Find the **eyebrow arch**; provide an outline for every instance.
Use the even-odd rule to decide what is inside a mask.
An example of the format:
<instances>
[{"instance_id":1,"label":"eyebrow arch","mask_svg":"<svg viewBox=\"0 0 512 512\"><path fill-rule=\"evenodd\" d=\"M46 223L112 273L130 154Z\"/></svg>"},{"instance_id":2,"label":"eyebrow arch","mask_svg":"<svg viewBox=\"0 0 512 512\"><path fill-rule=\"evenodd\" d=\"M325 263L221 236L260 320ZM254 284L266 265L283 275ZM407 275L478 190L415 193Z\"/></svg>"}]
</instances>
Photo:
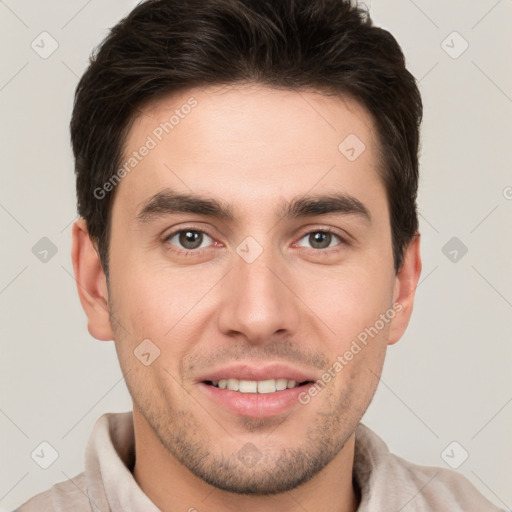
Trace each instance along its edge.
<instances>
[{"instance_id":1,"label":"eyebrow arch","mask_svg":"<svg viewBox=\"0 0 512 512\"><path fill-rule=\"evenodd\" d=\"M230 207L216 200L205 198L190 194L183 194L177 193L168 188L166 188L155 194L146 201L137 217L138 223L146 223L156 218L175 213L185 213L200 214L216 218L220 220L234 221L234 216Z\"/></svg>"},{"instance_id":2,"label":"eyebrow arch","mask_svg":"<svg viewBox=\"0 0 512 512\"><path fill-rule=\"evenodd\" d=\"M307 196L297 197L283 207L282 212L282 216L286 218L297 218L334 213L349 215L356 215L371 223L371 216L369 210L365 207L363 203L353 196L346 194L337 193L337 194Z\"/></svg>"},{"instance_id":3,"label":"eyebrow arch","mask_svg":"<svg viewBox=\"0 0 512 512\"><path fill-rule=\"evenodd\" d=\"M167 187L154 195L144 202L140 212L137 216L137 222L143 224L164 216L176 213L185 213L198 214L233 222L235 218L231 206L223 202L191 194L185 194L177 193ZM290 219L334 213L349 215L356 215L371 223L371 216L368 210L361 201L350 195L337 193L337 194L299 196L282 205L277 216Z\"/></svg>"}]
</instances>

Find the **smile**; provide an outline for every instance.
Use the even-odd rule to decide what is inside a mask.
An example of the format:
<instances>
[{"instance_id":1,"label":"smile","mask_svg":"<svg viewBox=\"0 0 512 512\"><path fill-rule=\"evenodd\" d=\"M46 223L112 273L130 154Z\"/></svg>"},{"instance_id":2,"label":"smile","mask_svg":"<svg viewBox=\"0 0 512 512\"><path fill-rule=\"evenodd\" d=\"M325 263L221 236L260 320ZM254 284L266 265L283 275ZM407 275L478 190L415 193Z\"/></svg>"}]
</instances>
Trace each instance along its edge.
<instances>
[{"instance_id":1,"label":"smile","mask_svg":"<svg viewBox=\"0 0 512 512\"><path fill-rule=\"evenodd\" d=\"M206 383L220 389L225 389L242 393L251 393L268 394L295 388L310 382L311 381L306 381L299 383L294 380L283 378L260 380L241 380L233 378L226 379L223 379L211 381L206 381Z\"/></svg>"}]
</instances>

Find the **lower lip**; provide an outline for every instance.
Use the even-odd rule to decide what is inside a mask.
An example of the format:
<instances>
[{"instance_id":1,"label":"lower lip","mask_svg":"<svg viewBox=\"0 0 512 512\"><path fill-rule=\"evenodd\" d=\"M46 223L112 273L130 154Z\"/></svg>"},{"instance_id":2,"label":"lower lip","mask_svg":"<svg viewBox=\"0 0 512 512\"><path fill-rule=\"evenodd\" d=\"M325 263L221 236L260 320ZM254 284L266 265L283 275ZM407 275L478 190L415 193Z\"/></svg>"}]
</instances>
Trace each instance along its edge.
<instances>
[{"instance_id":1,"label":"lower lip","mask_svg":"<svg viewBox=\"0 0 512 512\"><path fill-rule=\"evenodd\" d=\"M239 416L255 418L269 418L286 412L295 405L300 403L298 399L300 394L306 392L313 383L308 384L272 393L243 393L219 388L202 382L198 384L205 394L217 403L232 413Z\"/></svg>"}]
</instances>

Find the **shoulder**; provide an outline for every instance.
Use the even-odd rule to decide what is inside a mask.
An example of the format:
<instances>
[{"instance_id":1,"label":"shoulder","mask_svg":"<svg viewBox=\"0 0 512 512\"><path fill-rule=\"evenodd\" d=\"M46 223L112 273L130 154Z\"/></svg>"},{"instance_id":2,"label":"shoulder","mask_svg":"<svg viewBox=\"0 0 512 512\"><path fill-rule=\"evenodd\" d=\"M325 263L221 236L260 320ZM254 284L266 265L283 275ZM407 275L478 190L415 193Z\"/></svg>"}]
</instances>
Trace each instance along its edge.
<instances>
[{"instance_id":1,"label":"shoulder","mask_svg":"<svg viewBox=\"0 0 512 512\"><path fill-rule=\"evenodd\" d=\"M430 510L438 512L497 512L501 510L486 499L465 476L455 471L440 467L432 466L423 466L412 463L390 453L391 463L402 469L405 477L411 484L412 489L418 489L415 497L411 496L411 505L416 502L416 505L421 504L420 510Z\"/></svg>"},{"instance_id":2,"label":"shoulder","mask_svg":"<svg viewBox=\"0 0 512 512\"><path fill-rule=\"evenodd\" d=\"M362 493L362 499L365 506L362 510L372 510L385 505L397 506L397 510L421 512L499 512L500 510L486 499L473 485L469 480L462 475L446 468L431 466L420 466L391 453L380 437L361 423L356 430L356 440L354 466L354 472Z\"/></svg>"},{"instance_id":3,"label":"shoulder","mask_svg":"<svg viewBox=\"0 0 512 512\"><path fill-rule=\"evenodd\" d=\"M88 497L85 473L81 473L71 479L55 484L48 490L34 496L17 508L14 512L40 512L44 510L46 512L67 512L72 509L75 512L92 512L93 510Z\"/></svg>"}]
</instances>

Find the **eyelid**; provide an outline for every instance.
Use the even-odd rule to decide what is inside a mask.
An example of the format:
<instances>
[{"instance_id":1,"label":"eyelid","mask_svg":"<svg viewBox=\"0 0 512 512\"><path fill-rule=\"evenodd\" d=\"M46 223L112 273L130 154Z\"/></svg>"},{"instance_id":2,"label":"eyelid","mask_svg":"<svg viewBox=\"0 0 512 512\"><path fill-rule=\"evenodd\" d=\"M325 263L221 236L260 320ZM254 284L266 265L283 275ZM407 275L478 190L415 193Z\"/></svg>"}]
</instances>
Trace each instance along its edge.
<instances>
[{"instance_id":1,"label":"eyelid","mask_svg":"<svg viewBox=\"0 0 512 512\"><path fill-rule=\"evenodd\" d=\"M199 254L214 247L214 244L219 244L215 237L205 228L199 228L196 226L180 226L170 231L165 233L162 237L162 242L173 246L175 248L173 250L178 253L190 253ZM212 239L213 243L208 246L195 249L186 249L170 243L170 239L180 233L184 232L187 231L195 231L202 234L206 235Z\"/></svg>"},{"instance_id":2,"label":"eyelid","mask_svg":"<svg viewBox=\"0 0 512 512\"><path fill-rule=\"evenodd\" d=\"M302 234L292 243L292 247L296 247L300 250L310 250L316 253L327 253L339 250L338 246L343 245L351 245L352 235L343 230L329 226L316 225L303 228ZM205 234L212 239L213 243L209 246L195 249L189 249L181 248L173 244L174 251L178 253L195 254L200 254L204 251L207 251L223 243L218 241L208 229L201 227L184 225L164 234L162 239L164 243L168 243L171 238L180 233L187 230L194 231ZM334 246L323 249L319 249L297 246L298 242L306 236L318 232L322 232L329 233L339 238L340 242Z\"/></svg>"},{"instance_id":3,"label":"eyelid","mask_svg":"<svg viewBox=\"0 0 512 512\"><path fill-rule=\"evenodd\" d=\"M351 245L350 241L348 240L349 236L342 236L336 229L324 227L322 228L310 229L301 235L292 245L300 251L306 251L320 257L323 256L333 255L341 251L346 247ZM328 233L338 238L339 242L331 247L326 247L323 249L316 249L313 247L305 247L299 244L302 239L314 233Z\"/></svg>"},{"instance_id":4,"label":"eyelid","mask_svg":"<svg viewBox=\"0 0 512 512\"><path fill-rule=\"evenodd\" d=\"M338 237L341 241L347 245L351 245L353 238L349 233L344 230L330 226L308 226L297 239L294 243L295 244L305 236L312 233L322 232L329 233ZM318 248L316 251L320 251Z\"/></svg>"}]
</instances>

